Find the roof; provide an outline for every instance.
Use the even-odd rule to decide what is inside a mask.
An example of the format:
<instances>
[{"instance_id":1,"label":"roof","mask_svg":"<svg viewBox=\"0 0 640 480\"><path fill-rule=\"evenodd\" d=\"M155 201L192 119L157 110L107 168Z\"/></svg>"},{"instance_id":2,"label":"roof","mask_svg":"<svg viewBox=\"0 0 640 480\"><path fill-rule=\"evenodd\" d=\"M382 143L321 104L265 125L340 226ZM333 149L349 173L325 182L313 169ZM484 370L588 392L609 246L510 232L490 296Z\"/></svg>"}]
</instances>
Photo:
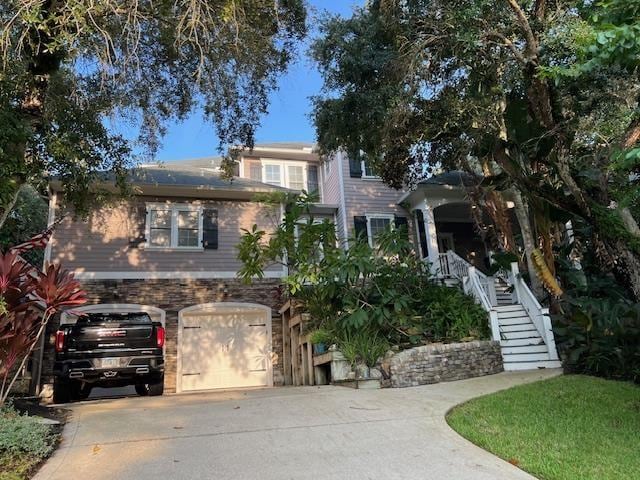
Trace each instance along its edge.
<instances>
[{"instance_id":1,"label":"roof","mask_svg":"<svg viewBox=\"0 0 640 480\"><path fill-rule=\"evenodd\" d=\"M210 197L234 199L250 199L257 193L292 192L292 190L245 178L235 177L231 179L223 179L219 168L221 157L208 157L204 158L156 164L144 165L128 170L128 182L132 185L138 187L138 192L143 195L181 196L196 197ZM114 186L116 175L112 172L103 172L99 177L99 182L108 187ZM56 179L51 182L51 187L55 190L62 188L60 182Z\"/></svg>"},{"instance_id":2,"label":"roof","mask_svg":"<svg viewBox=\"0 0 640 480\"><path fill-rule=\"evenodd\" d=\"M254 145L254 150L259 150L263 148L275 149L296 150L315 150L316 146L313 142L272 142L270 143L262 143Z\"/></svg>"},{"instance_id":3,"label":"roof","mask_svg":"<svg viewBox=\"0 0 640 480\"><path fill-rule=\"evenodd\" d=\"M476 182L473 176L463 171L451 171L436 175L419 182L419 185L437 185L460 186L472 186L476 184Z\"/></svg>"}]
</instances>

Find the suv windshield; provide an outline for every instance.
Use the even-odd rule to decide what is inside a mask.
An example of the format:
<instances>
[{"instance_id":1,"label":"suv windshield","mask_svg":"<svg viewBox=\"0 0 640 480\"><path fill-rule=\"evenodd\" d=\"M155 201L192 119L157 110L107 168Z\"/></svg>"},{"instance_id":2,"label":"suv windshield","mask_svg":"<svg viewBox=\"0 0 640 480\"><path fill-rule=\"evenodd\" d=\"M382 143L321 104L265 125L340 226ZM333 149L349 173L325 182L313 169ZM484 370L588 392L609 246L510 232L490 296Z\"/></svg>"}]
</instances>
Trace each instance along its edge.
<instances>
[{"instance_id":1,"label":"suv windshield","mask_svg":"<svg viewBox=\"0 0 640 480\"><path fill-rule=\"evenodd\" d=\"M147 323L152 323L152 320L148 314L143 312L137 312L135 313L90 313L90 314L78 317L77 323L107 323L111 322L118 323L130 323L134 324Z\"/></svg>"}]
</instances>

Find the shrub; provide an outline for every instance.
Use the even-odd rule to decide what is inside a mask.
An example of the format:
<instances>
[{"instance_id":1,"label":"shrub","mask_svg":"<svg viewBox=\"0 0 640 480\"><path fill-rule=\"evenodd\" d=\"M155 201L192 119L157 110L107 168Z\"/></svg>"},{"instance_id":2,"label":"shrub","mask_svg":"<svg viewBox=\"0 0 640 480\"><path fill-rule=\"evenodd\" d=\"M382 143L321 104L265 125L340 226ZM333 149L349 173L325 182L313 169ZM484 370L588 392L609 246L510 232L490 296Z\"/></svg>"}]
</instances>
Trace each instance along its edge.
<instances>
[{"instance_id":1,"label":"shrub","mask_svg":"<svg viewBox=\"0 0 640 480\"><path fill-rule=\"evenodd\" d=\"M640 384L640 305L624 299L581 297L566 298L563 304L564 314L554 318L556 339L566 369L572 372L590 374L615 379L630 380Z\"/></svg>"},{"instance_id":2,"label":"shrub","mask_svg":"<svg viewBox=\"0 0 640 480\"><path fill-rule=\"evenodd\" d=\"M5 452L14 455L24 454L25 453L40 460L48 456L54 448L56 442L57 436L52 430L50 426L44 425L38 422L36 418L25 415L21 415L12 408L4 406L0 411L0 452Z\"/></svg>"}]
</instances>

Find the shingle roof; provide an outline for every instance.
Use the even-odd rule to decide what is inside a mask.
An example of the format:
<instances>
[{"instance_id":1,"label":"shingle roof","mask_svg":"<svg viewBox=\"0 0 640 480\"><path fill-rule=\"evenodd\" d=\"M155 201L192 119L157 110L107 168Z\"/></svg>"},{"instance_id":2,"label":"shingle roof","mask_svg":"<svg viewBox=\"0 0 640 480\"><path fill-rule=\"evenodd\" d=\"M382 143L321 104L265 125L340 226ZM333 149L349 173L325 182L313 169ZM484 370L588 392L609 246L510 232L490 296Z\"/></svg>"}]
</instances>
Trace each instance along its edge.
<instances>
[{"instance_id":1,"label":"shingle roof","mask_svg":"<svg viewBox=\"0 0 640 480\"><path fill-rule=\"evenodd\" d=\"M460 171L450 171L429 178L420 182L421 185L438 185L461 186L473 186L477 183L473 176L467 173Z\"/></svg>"},{"instance_id":2,"label":"shingle roof","mask_svg":"<svg viewBox=\"0 0 640 480\"><path fill-rule=\"evenodd\" d=\"M128 175L129 182L134 185L189 187L212 190L228 190L262 192L291 191L286 188L271 185L245 178L234 177L230 180L223 179L213 164L209 164L203 159L197 159L193 161L177 162L169 162L165 164L138 167L131 170ZM103 173L102 180L108 182L112 181L116 178L113 173Z\"/></svg>"}]
</instances>

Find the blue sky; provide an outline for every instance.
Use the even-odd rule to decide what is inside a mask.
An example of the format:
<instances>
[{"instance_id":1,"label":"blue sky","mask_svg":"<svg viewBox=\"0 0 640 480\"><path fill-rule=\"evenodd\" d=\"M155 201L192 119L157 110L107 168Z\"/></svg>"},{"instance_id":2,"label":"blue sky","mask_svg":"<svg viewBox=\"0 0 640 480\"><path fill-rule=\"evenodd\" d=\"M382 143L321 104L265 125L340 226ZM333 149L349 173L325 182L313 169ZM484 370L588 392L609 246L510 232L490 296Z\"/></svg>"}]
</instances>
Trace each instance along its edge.
<instances>
[{"instance_id":1,"label":"blue sky","mask_svg":"<svg viewBox=\"0 0 640 480\"><path fill-rule=\"evenodd\" d=\"M290 66L289 71L279 80L279 89L271 94L269 113L264 117L256 134L256 142L299 141L315 141L315 133L308 115L311 108L309 97L316 94L320 91L322 83L319 73L309 59L305 55L307 46L302 44L296 61ZM218 140L211 124L204 121L200 113L196 112L184 122L171 124L159 150L157 160L164 161L217 155ZM354 5L363 5L365 0L310 0L310 4L318 10L325 10L345 16L349 16Z\"/></svg>"}]
</instances>

